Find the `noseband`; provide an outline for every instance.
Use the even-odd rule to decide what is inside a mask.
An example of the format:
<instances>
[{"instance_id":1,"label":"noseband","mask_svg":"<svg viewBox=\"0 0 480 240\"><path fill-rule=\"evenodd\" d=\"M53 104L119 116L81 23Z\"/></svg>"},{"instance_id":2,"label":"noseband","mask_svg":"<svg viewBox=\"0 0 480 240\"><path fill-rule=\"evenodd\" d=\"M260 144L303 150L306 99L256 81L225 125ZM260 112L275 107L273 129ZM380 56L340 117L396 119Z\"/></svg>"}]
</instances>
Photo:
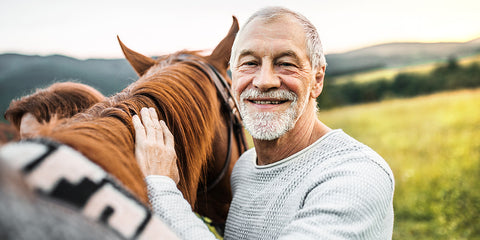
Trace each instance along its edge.
<instances>
[{"instance_id":1,"label":"noseband","mask_svg":"<svg viewBox=\"0 0 480 240\"><path fill-rule=\"evenodd\" d=\"M227 172L231 162L232 140L232 132L233 132L237 141L239 149L243 152L247 150L247 144L244 135L242 121L238 109L238 104L233 96L228 83L224 77L220 74L216 68L209 64L201 61L199 57L189 54L181 54L175 58L175 60L189 64L199 69L213 81L221 100L222 111L226 113L228 117L228 147L225 161L221 171L212 182L207 183L206 189L199 190L198 193L205 193L211 190L220 182Z\"/></svg>"}]
</instances>

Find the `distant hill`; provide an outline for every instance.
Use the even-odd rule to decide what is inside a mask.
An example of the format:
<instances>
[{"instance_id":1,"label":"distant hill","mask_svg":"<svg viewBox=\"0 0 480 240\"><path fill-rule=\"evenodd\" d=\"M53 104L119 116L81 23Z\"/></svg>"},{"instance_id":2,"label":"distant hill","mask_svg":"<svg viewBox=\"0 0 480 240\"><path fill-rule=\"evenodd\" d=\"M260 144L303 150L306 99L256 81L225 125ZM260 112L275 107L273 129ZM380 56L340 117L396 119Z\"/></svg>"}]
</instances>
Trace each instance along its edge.
<instances>
[{"instance_id":1,"label":"distant hill","mask_svg":"<svg viewBox=\"0 0 480 240\"><path fill-rule=\"evenodd\" d=\"M104 94L108 96L120 91L132 82L138 78L135 72L125 59L96 59L80 60L60 55L44 56L30 56L15 54L4 54L0 56L0 107L1 119L11 100L32 93L37 88L45 87L55 82L71 81L84 83L96 88Z\"/></svg>"},{"instance_id":2,"label":"distant hill","mask_svg":"<svg viewBox=\"0 0 480 240\"><path fill-rule=\"evenodd\" d=\"M37 88L44 87L56 82L69 80L84 83L92 86L108 96L120 91L132 82L138 77L125 59L96 59L80 60L60 55L44 56L31 56L16 54L2 54L0 58L0 119L4 120L3 115L11 100L31 93ZM330 54L326 56L328 63L327 74L332 76L346 74L378 68L401 66L428 62L443 61L451 56L460 57L480 53L480 38L464 43L391 43L372 46L340 54Z\"/></svg>"},{"instance_id":3,"label":"distant hill","mask_svg":"<svg viewBox=\"0 0 480 240\"><path fill-rule=\"evenodd\" d=\"M480 53L480 38L463 43L455 42L431 43L419 43L413 42L401 43L389 43L371 46L348 52L339 54L330 54L326 56L328 65L326 73L332 76L348 74L360 71L391 67L397 67L432 62L444 61L450 57L461 57Z\"/></svg>"}]
</instances>

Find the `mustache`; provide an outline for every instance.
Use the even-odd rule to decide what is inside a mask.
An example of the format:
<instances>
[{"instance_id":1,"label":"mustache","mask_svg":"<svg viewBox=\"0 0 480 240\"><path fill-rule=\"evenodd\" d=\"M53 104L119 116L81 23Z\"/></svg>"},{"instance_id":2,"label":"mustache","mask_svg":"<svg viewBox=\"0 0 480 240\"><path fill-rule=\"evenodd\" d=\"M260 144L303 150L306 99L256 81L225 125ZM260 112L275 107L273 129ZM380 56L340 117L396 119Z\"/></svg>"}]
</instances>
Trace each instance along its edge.
<instances>
[{"instance_id":1,"label":"mustache","mask_svg":"<svg viewBox=\"0 0 480 240\"><path fill-rule=\"evenodd\" d=\"M268 92L261 91L257 89L251 88L253 89L247 89L243 91L240 95L240 100L242 100L250 98L271 98L285 100L289 100L294 101L298 99L297 95L294 92L283 89L279 89L267 91Z\"/></svg>"}]
</instances>

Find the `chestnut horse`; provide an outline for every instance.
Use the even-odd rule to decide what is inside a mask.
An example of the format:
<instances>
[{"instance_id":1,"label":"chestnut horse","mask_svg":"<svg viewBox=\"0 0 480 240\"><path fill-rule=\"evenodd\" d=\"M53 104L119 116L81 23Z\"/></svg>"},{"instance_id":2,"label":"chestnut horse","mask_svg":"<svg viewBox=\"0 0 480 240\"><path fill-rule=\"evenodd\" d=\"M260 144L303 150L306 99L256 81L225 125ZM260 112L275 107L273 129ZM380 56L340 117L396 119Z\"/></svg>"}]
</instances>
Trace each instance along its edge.
<instances>
[{"instance_id":1,"label":"chestnut horse","mask_svg":"<svg viewBox=\"0 0 480 240\"><path fill-rule=\"evenodd\" d=\"M40 125L50 125L53 127L58 124L59 120L71 117L77 113L82 112L99 102L105 100L104 95L92 87L84 84L72 82L57 82L44 89L37 89L34 93L12 101L4 116L16 129L16 135L24 135L29 130L29 137L35 137L34 130ZM28 113L35 119L30 119L30 123L25 121ZM21 126L29 123L30 126Z\"/></svg>"},{"instance_id":2,"label":"chestnut horse","mask_svg":"<svg viewBox=\"0 0 480 240\"><path fill-rule=\"evenodd\" d=\"M40 129L40 135L69 146L78 151L116 178L129 190L142 201L148 205L148 200L145 183L135 159L135 133L131 119L134 114L139 114L142 107L154 107L160 119L164 120L174 136L180 175L179 188L195 212L210 218L215 222L224 223L232 196L229 182L232 168L241 153L246 150L245 141L239 118L231 104L234 100L229 92L228 85L232 83L227 74L231 48L238 29L238 23L235 17L229 32L209 56L202 56L197 52L183 51L160 57L154 60L129 49L119 41L126 58L140 76L138 80L119 93L52 128ZM223 79L226 83L222 85L217 82Z\"/></svg>"}]
</instances>

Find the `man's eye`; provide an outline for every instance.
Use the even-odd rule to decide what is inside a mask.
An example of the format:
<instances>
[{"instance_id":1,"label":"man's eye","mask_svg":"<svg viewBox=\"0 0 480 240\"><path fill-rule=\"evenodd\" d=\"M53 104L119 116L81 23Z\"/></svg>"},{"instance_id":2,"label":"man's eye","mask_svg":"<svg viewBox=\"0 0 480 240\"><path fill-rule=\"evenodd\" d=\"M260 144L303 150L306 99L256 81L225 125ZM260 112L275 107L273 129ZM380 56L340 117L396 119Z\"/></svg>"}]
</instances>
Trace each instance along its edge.
<instances>
[{"instance_id":1,"label":"man's eye","mask_svg":"<svg viewBox=\"0 0 480 240\"><path fill-rule=\"evenodd\" d=\"M280 66L285 67L291 67L296 66L294 64L287 62L282 62L277 64Z\"/></svg>"},{"instance_id":2,"label":"man's eye","mask_svg":"<svg viewBox=\"0 0 480 240\"><path fill-rule=\"evenodd\" d=\"M242 63L242 65L249 66L254 66L259 65L255 62L253 61L250 61Z\"/></svg>"}]
</instances>

